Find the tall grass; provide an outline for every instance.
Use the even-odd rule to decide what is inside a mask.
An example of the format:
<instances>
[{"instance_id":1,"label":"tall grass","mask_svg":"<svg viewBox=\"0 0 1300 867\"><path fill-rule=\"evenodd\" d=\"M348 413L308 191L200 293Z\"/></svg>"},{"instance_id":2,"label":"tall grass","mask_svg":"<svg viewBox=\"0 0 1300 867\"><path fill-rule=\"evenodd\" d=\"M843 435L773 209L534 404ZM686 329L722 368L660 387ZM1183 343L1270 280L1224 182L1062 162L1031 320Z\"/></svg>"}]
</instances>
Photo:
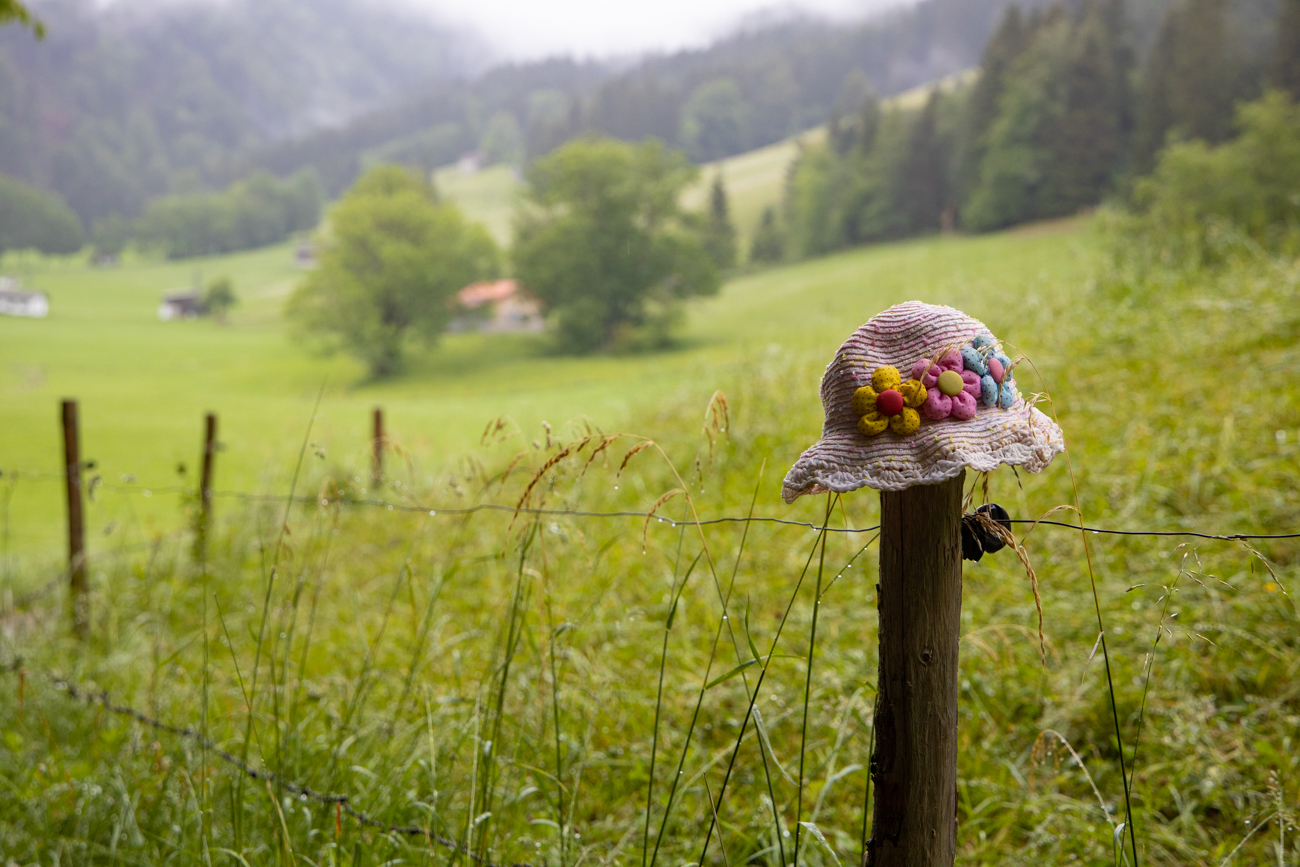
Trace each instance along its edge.
<instances>
[{"instance_id":1,"label":"tall grass","mask_svg":"<svg viewBox=\"0 0 1300 867\"><path fill-rule=\"evenodd\" d=\"M862 849L876 669L872 532L878 505L870 492L777 507L774 474L817 433L807 424L823 357L758 352L700 389L726 392L731 415L700 434L701 397L689 393L640 420L658 448L608 438L578 422L550 436L505 429L478 454L429 474L412 464L378 493L394 507L345 505L352 478L306 448L299 488L311 501L219 502L209 560L196 569L183 531L137 540L145 548L95 563L92 640L81 646L64 635L62 590L16 604L47 575L6 576L0 655L28 668L0 681L0 849L7 863L382 864L724 865L832 865L857 861ZM1041 385L1022 369L1022 390L1049 390L1070 444L1081 510L1092 524L1171 530L1286 532L1300 527L1300 266L1258 257L1221 269L1127 279L1101 270L1088 286L1034 284L1006 295L1004 320L987 323L1034 357ZM1296 864L1300 641L1295 540L1245 544L1089 536L1142 861L1151 864ZM1046 656L1040 659L1036 597L1021 563L1007 552L967 566L964 581L959 769L959 858L969 864L1124 862L1116 846L1125 797L1080 534L1038 526L1021 539L1040 583ZM52 671L178 725L194 725L218 746L283 779L350 796L349 805L384 823L427 827L428 837L360 825L343 810L243 776L197 741L165 734L62 695L40 673ZM1060 461L1039 477L1000 471L987 479L990 497L1026 519L1073 500L1069 475ZM672 520L446 512L478 501L602 511L646 510L673 489ZM693 517L750 512L830 524L831 532L768 524L691 525ZM992 287L953 285L952 299Z\"/></svg>"}]
</instances>

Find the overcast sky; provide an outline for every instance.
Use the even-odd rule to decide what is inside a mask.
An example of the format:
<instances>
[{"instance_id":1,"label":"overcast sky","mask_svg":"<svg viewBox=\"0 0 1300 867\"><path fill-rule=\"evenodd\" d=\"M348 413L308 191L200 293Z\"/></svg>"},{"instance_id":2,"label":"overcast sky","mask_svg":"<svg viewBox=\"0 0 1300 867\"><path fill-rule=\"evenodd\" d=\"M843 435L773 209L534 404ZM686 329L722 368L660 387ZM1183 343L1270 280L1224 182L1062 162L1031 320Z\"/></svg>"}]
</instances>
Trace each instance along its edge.
<instances>
[{"instance_id":1,"label":"overcast sky","mask_svg":"<svg viewBox=\"0 0 1300 867\"><path fill-rule=\"evenodd\" d=\"M767 0L570 0L407 0L437 12L441 19L468 26L480 34L505 58L520 59L569 53L582 57L605 57L702 45L730 31L750 16L801 9L838 18L859 18L879 10L916 0L803 0L797 3L777 3Z\"/></svg>"}]
</instances>

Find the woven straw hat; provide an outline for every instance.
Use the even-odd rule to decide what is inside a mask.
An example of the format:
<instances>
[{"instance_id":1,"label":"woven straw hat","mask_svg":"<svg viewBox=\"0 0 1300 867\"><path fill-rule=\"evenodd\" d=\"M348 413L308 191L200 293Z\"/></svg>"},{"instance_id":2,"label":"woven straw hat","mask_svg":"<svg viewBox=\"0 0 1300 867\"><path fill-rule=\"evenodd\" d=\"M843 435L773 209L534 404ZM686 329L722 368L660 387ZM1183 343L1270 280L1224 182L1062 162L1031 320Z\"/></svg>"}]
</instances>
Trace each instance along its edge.
<instances>
[{"instance_id":1,"label":"woven straw hat","mask_svg":"<svg viewBox=\"0 0 1300 867\"><path fill-rule=\"evenodd\" d=\"M1065 448L1061 429L1045 415L1027 404L1015 385L1013 364L985 325L953 308L910 301L885 310L861 326L841 347L822 378L821 395L826 417L821 439L801 456L784 479L782 497L788 503L805 494L852 491L865 486L890 491L948 480L967 468L987 472L1007 463L1037 473Z\"/></svg>"}]
</instances>

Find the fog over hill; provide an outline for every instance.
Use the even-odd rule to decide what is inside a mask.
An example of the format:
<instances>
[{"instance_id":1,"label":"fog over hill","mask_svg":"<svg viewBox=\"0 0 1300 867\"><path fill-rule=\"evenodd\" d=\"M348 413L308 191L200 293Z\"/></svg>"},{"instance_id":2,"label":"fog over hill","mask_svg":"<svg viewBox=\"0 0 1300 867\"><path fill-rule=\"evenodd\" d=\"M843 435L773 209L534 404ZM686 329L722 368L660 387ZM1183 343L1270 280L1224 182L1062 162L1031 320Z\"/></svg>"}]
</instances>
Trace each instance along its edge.
<instances>
[{"instance_id":1,"label":"fog over hill","mask_svg":"<svg viewBox=\"0 0 1300 867\"><path fill-rule=\"evenodd\" d=\"M578 135L594 132L629 140L656 136L703 162L761 147L825 121L830 113L856 111L867 88L884 97L975 67L988 37L1012 0L807 0L824 15L784 5L736 18L726 34L698 47L633 55L500 61L514 52L505 36L535 13L514 6L517 20L498 19L509 0L496 0L472 15L436 0L80 0L37 0L31 5L49 31L43 43L18 26L0 29L0 172L55 192L69 203L88 229L110 214L135 219L150 200L165 194L219 190L259 169L283 176L313 168L329 194L338 194L370 163L401 162L429 170L478 149L490 160L521 164ZM1168 0L1126 0L1139 46L1150 39ZM1230 0L1245 37L1264 26L1278 0ZM547 7L580 36L582 0ZM497 33L466 29L494 19L503 21ZM719 7L752 8L751 0L725 0ZM1043 8L1051 0L1019 0L1023 9ZM673 0L663 7L665 17L690 4ZM454 17L460 24L438 23L439 8ZM623 12L602 12L606 27Z\"/></svg>"},{"instance_id":2,"label":"fog over hill","mask_svg":"<svg viewBox=\"0 0 1300 867\"><path fill-rule=\"evenodd\" d=\"M363 0L249 0L96 4L87 0L48 0L31 5L48 30L42 43L20 27L0 28L0 171L57 191L89 222L113 212L134 216L148 198L166 192L223 184L237 155L257 147L345 122L388 103L420 83L481 71L487 55L480 40L466 31L438 25L430 15Z\"/></svg>"}]
</instances>

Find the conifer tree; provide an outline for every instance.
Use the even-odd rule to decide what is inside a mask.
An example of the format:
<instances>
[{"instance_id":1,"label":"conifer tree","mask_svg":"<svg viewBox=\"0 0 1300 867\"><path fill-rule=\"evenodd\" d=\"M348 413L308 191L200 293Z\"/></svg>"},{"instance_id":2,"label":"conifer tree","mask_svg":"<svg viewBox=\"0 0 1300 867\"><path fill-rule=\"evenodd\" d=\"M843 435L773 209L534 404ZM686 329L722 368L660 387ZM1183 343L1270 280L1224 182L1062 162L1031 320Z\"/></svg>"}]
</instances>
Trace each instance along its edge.
<instances>
[{"instance_id":1,"label":"conifer tree","mask_svg":"<svg viewBox=\"0 0 1300 867\"><path fill-rule=\"evenodd\" d=\"M961 138L958 174L964 194L969 194L978 180L979 166L985 152L987 134L997 115L999 101L1005 88L1009 68L1025 49L1030 34L1018 5L1014 3L1007 7L999 26L984 49L980 65L980 75L969 95Z\"/></svg>"},{"instance_id":2,"label":"conifer tree","mask_svg":"<svg viewBox=\"0 0 1300 867\"><path fill-rule=\"evenodd\" d=\"M947 165L937 125L940 95L937 88L932 90L923 110L918 114L911 127L908 152L899 181L899 205L906 215L907 231L924 231L940 228L941 216L948 203Z\"/></svg>"},{"instance_id":3,"label":"conifer tree","mask_svg":"<svg viewBox=\"0 0 1300 867\"><path fill-rule=\"evenodd\" d=\"M1112 41L1118 37L1105 19L1106 11L1098 0L1090 0L1085 5L1082 19L1072 28L1071 55L1062 72L1065 104L1050 139L1049 174L1040 190L1036 210L1040 216L1065 215L1097 202L1112 180L1123 154L1123 129L1125 106L1119 93L1121 72L1115 69L1116 51Z\"/></svg>"},{"instance_id":4,"label":"conifer tree","mask_svg":"<svg viewBox=\"0 0 1300 867\"><path fill-rule=\"evenodd\" d=\"M735 228L730 217L728 197L719 171L714 177L710 192L709 207L704 237L704 247L719 272L735 267L737 255L737 241Z\"/></svg>"},{"instance_id":5,"label":"conifer tree","mask_svg":"<svg viewBox=\"0 0 1300 867\"><path fill-rule=\"evenodd\" d=\"M1164 145L1170 133L1214 143L1224 140L1231 132L1239 76L1228 24L1228 0L1182 0L1170 6L1166 12L1143 74L1136 123L1133 163L1137 173L1146 173L1154 166L1156 155Z\"/></svg>"},{"instance_id":6,"label":"conifer tree","mask_svg":"<svg viewBox=\"0 0 1300 867\"><path fill-rule=\"evenodd\" d=\"M1293 101L1300 102L1300 0L1282 0L1282 7L1277 22L1277 34L1269 83L1272 87L1280 89L1289 93Z\"/></svg>"},{"instance_id":7,"label":"conifer tree","mask_svg":"<svg viewBox=\"0 0 1300 867\"><path fill-rule=\"evenodd\" d=\"M784 240L777 219L776 209L771 205L764 209L760 223L753 238L749 255L749 261L756 263L775 263L781 261L784 255Z\"/></svg>"}]
</instances>

